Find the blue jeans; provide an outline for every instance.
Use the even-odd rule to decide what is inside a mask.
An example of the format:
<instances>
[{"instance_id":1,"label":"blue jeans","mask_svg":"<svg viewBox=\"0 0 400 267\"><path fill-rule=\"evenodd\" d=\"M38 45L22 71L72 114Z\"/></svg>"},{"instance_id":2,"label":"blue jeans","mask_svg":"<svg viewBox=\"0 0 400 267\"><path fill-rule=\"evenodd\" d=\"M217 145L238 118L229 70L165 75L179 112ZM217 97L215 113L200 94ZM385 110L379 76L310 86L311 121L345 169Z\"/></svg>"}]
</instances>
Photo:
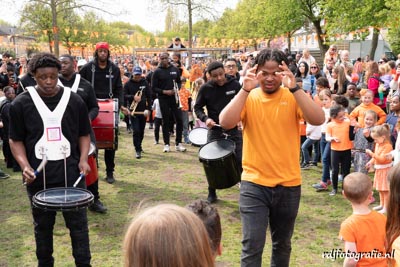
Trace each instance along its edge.
<instances>
[{"instance_id":1,"label":"blue jeans","mask_svg":"<svg viewBox=\"0 0 400 267\"><path fill-rule=\"evenodd\" d=\"M284 267L289 266L291 249L291 238L294 230L295 220L297 216L300 201L301 191L301 186L289 187L280 186L272 187L261 186L247 181L242 181L240 189L240 210L243 236L242 243L241 266L246 267L262 266L262 255L266 240L266 235L268 224L270 224L270 228L272 243L272 253L270 266Z\"/></svg>"},{"instance_id":2,"label":"blue jeans","mask_svg":"<svg viewBox=\"0 0 400 267\"><path fill-rule=\"evenodd\" d=\"M302 152L305 165L306 164L310 162L309 146L310 147L314 146L313 161L314 163L318 162L319 154L318 155L319 151L318 150L314 144L318 142L318 140L314 140L307 138L304 142L301 147Z\"/></svg>"},{"instance_id":3,"label":"blue jeans","mask_svg":"<svg viewBox=\"0 0 400 267\"><path fill-rule=\"evenodd\" d=\"M331 150L330 145L331 143L326 141L325 136L326 136L325 133L323 133L321 138L320 145L320 149L322 157L322 180L325 184L329 179L330 181L330 175L331 157Z\"/></svg>"}]
</instances>

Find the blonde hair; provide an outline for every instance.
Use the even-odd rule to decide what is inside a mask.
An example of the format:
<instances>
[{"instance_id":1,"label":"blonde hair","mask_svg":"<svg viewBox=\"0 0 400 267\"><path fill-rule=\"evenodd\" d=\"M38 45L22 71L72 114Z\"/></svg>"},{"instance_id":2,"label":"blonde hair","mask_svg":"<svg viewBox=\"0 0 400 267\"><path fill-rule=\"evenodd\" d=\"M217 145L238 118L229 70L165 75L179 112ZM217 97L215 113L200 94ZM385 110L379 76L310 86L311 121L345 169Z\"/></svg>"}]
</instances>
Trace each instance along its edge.
<instances>
[{"instance_id":1,"label":"blonde hair","mask_svg":"<svg viewBox=\"0 0 400 267\"><path fill-rule=\"evenodd\" d=\"M388 142L389 141L390 143L390 128L389 124L385 123L381 125L374 126L371 131L371 137L374 138L380 137L384 137L387 139L384 141Z\"/></svg>"},{"instance_id":2,"label":"blonde hair","mask_svg":"<svg viewBox=\"0 0 400 267\"><path fill-rule=\"evenodd\" d=\"M185 208L170 204L161 204L145 210L133 219L126 232L123 244L124 251L125 267L214 267L214 262L208 235L203 223L195 214Z\"/></svg>"},{"instance_id":3,"label":"blonde hair","mask_svg":"<svg viewBox=\"0 0 400 267\"><path fill-rule=\"evenodd\" d=\"M368 197L372 190L372 182L369 176L363 173L358 172L355 172L348 174L343 181L343 189L346 197L350 202L359 204L365 201Z\"/></svg>"}]
</instances>

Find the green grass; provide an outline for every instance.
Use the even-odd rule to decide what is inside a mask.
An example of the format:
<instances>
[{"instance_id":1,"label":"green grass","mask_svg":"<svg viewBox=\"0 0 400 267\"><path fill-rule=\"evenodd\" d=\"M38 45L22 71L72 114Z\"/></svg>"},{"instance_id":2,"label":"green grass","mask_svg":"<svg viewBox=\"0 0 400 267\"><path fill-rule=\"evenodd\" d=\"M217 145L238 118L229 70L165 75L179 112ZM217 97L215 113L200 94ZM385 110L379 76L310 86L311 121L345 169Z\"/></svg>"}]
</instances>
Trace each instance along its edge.
<instances>
[{"instance_id":1,"label":"green grass","mask_svg":"<svg viewBox=\"0 0 400 267\"><path fill-rule=\"evenodd\" d=\"M175 152L172 142L171 153L162 153L163 145L153 145L153 133L147 129L143 148L145 152L140 160L135 159L131 136L126 133L125 128L121 126L120 145L116 155L116 182L112 185L106 183L104 179L105 173L103 151L100 151L99 170L101 199L108 208L108 213L104 215L88 212L93 266L123 266L121 244L126 226L139 206L147 206L159 203L173 203L184 206L194 200L207 198L207 183L202 166L198 159L198 147L187 146L188 151L184 153ZM341 196L330 197L327 192L316 193L311 185L320 180L321 170L319 166L317 169L303 171L302 197L292 242L291 266L342 266L342 260L333 261L322 258L322 252L344 247L338 239L339 224L351 213L351 205ZM0 181L0 196L2 203L0 207L0 266L37 266L32 221L28 200L25 189L21 184L21 174L11 172L12 178ZM239 188L235 186L228 189L217 191L220 200L216 205L221 215L223 232L223 255L217 258L217 266L239 266L241 249L241 224L238 204ZM62 216L58 213L54 234L54 255L57 266L75 266L71 253L69 233L65 226ZM268 235L263 257L263 266L269 266L271 243ZM6 170L2 160L0 168Z\"/></svg>"}]
</instances>

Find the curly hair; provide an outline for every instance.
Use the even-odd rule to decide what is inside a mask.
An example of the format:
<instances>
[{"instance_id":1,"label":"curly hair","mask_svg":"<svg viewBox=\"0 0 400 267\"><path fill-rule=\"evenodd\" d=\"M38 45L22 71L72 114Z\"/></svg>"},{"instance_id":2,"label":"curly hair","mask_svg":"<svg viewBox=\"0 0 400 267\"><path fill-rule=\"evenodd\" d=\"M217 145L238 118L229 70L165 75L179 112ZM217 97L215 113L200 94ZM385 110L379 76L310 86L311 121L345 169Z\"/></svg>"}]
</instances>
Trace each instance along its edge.
<instances>
[{"instance_id":1,"label":"curly hair","mask_svg":"<svg viewBox=\"0 0 400 267\"><path fill-rule=\"evenodd\" d=\"M255 59L255 64L258 64L256 65L261 66L265 64L265 62L270 61L274 61L281 65L283 60L287 66L289 63L287 56L281 51L277 49L266 48L266 49L261 50L258 54Z\"/></svg>"},{"instance_id":2,"label":"curly hair","mask_svg":"<svg viewBox=\"0 0 400 267\"><path fill-rule=\"evenodd\" d=\"M42 52L44 53L39 53L33 56L31 60L29 62L29 69L33 75L34 74L35 74L37 69L41 68L52 67L56 68L61 71L61 64L60 62L55 55L51 54L52 53Z\"/></svg>"}]
</instances>

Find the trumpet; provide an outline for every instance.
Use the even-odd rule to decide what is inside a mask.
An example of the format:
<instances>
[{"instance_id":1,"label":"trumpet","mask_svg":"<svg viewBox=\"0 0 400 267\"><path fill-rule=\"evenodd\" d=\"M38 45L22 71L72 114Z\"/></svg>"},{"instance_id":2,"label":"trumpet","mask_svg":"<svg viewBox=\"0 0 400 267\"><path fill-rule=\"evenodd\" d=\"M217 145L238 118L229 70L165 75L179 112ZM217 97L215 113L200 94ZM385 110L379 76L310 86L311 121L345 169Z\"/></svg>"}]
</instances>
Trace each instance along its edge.
<instances>
[{"instance_id":1,"label":"trumpet","mask_svg":"<svg viewBox=\"0 0 400 267\"><path fill-rule=\"evenodd\" d=\"M174 88L176 103L178 105L178 109L181 109L182 107L179 96L179 89L178 85L175 80L173 80Z\"/></svg>"},{"instance_id":2,"label":"trumpet","mask_svg":"<svg viewBox=\"0 0 400 267\"><path fill-rule=\"evenodd\" d=\"M134 98L130 107L131 112L131 116L134 116L136 108L137 108L138 104L140 101L136 102ZM134 95L140 97L141 97L144 89L145 89L145 86L139 86L140 90Z\"/></svg>"}]
</instances>

